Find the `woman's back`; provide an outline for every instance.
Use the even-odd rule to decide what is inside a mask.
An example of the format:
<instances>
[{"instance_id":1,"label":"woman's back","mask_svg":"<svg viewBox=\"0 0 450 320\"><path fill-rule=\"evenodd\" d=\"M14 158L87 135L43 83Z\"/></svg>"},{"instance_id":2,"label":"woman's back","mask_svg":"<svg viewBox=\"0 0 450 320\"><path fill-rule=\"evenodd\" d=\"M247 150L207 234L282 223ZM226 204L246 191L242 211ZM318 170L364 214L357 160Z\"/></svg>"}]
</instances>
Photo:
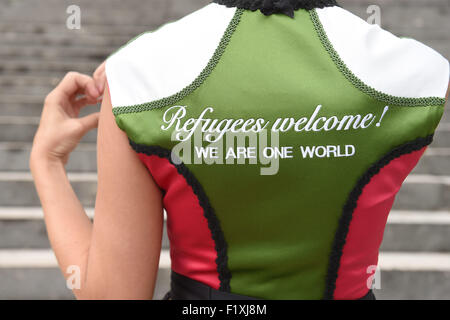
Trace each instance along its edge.
<instances>
[{"instance_id":1,"label":"woman's back","mask_svg":"<svg viewBox=\"0 0 450 320\"><path fill-rule=\"evenodd\" d=\"M261 12L235 8L234 1L218 1L231 7L213 3L176 22L170 23L153 32L142 35L111 56L106 67L114 115L120 128L127 133L130 143L163 191L174 272L224 292L266 299L358 299L369 293L367 282L377 261L387 216L402 182L414 167L429 144L443 113L449 76L448 61L433 50L413 40L398 38L374 25L370 25L329 1L316 1L328 6L311 10L296 9L294 18L279 14L265 16Z\"/></svg>"}]
</instances>

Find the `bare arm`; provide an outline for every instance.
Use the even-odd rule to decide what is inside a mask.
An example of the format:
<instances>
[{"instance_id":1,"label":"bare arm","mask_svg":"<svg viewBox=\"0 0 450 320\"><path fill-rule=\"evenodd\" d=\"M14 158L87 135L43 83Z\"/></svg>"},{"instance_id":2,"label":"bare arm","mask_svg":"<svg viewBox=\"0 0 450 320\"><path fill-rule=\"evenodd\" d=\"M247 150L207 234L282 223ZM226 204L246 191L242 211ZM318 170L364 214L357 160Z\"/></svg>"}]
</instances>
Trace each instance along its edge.
<instances>
[{"instance_id":1,"label":"bare arm","mask_svg":"<svg viewBox=\"0 0 450 320\"><path fill-rule=\"evenodd\" d=\"M77 297L83 299L152 299L161 247L163 216L161 194L148 172L129 145L126 135L117 126L112 112L108 88L105 92L100 114L78 119L78 110L98 97L99 93L90 77L72 73L50 94L44 107L40 126L36 135L30 160L30 166L45 215L45 220L50 240L62 272L66 276L67 267L74 265L81 269L81 288L73 291ZM64 168L68 155L87 131L97 126L98 118L98 185L94 224L88 219L67 178ZM74 102L73 95L80 92L88 95L83 102Z\"/></svg>"}]
</instances>

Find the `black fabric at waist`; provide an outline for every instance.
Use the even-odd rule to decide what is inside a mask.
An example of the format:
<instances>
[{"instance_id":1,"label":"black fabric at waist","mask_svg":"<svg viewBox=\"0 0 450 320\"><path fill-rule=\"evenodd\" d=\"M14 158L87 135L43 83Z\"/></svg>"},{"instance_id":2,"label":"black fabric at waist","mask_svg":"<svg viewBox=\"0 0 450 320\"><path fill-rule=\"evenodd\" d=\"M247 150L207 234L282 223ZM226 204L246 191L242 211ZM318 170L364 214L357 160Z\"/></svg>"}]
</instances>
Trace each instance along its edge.
<instances>
[{"instance_id":1,"label":"black fabric at waist","mask_svg":"<svg viewBox=\"0 0 450 320\"><path fill-rule=\"evenodd\" d=\"M175 272L172 269L171 274L171 289L162 300L263 300L257 298L231 293L223 292L210 287L202 283L184 276ZM371 289L366 295L358 300L375 300L375 296Z\"/></svg>"}]
</instances>

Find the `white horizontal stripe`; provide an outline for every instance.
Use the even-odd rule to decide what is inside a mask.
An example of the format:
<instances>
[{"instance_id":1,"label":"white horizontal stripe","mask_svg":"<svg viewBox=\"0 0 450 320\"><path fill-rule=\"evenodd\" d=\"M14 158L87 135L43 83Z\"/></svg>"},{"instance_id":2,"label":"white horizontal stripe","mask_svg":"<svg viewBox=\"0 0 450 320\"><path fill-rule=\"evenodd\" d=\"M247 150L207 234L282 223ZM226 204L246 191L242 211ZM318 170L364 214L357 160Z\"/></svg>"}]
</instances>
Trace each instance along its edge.
<instances>
[{"instance_id":1,"label":"white horizontal stripe","mask_svg":"<svg viewBox=\"0 0 450 320\"><path fill-rule=\"evenodd\" d=\"M380 254L379 266L382 271L391 271L395 270L402 271L425 271L450 272L450 254L446 253L414 253L392 252L385 252ZM0 250L0 268L57 268L57 262L52 250ZM159 267L163 269L167 269L171 267L169 250L162 250L161 254Z\"/></svg>"},{"instance_id":2,"label":"white horizontal stripe","mask_svg":"<svg viewBox=\"0 0 450 320\"><path fill-rule=\"evenodd\" d=\"M450 272L450 253L414 253L392 252L384 252L380 253L379 262L379 266L382 271L392 271L396 270L401 271L427 271Z\"/></svg>"},{"instance_id":3,"label":"white horizontal stripe","mask_svg":"<svg viewBox=\"0 0 450 320\"><path fill-rule=\"evenodd\" d=\"M44 216L42 208L38 207L0 207L0 220L42 220ZM91 219L94 215L94 208L84 208L87 214Z\"/></svg>"},{"instance_id":4,"label":"white horizontal stripe","mask_svg":"<svg viewBox=\"0 0 450 320\"><path fill-rule=\"evenodd\" d=\"M41 207L0 207L0 220L42 220L44 217L43 211ZM93 218L95 209L93 208L85 208L87 215L91 218ZM167 215L164 209L164 218L166 221Z\"/></svg>"},{"instance_id":5,"label":"white horizontal stripe","mask_svg":"<svg viewBox=\"0 0 450 320\"><path fill-rule=\"evenodd\" d=\"M419 212L406 211L404 212L396 211L392 211L388 218L388 224L421 224L428 225L432 224L441 225L450 225L450 212L431 212L433 211Z\"/></svg>"},{"instance_id":6,"label":"white horizontal stripe","mask_svg":"<svg viewBox=\"0 0 450 320\"><path fill-rule=\"evenodd\" d=\"M0 151L18 150L22 150L27 151L31 150L32 146L32 143L28 142L0 142ZM94 151L98 148L97 147L96 143L79 143L76 148L75 151Z\"/></svg>"},{"instance_id":7,"label":"white horizontal stripe","mask_svg":"<svg viewBox=\"0 0 450 320\"><path fill-rule=\"evenodd\" d=\"M405 181L405 183L413 184L439 184L450 185L450 176L438 175L409 175Z\"/></svg>"},{"instance_id":8,"label":"white horizontal stripe","mask_svg":"<svg viewBox=\"0 0 450 320\"><path fill-rule=\"evenodd\" d=\"M49 268L57 266L57 262L52 250L0 250L0 268Z\"/></svg>"},{"instance_id":9,"label":"white horizontal stripe","mask_svg":"<svg viewBox=\"0 0 450 320\"><path fill-rule=\"evenodd\" d=\"M444 122L440 122L437 128L437 131L450 131L450 123Z\"/></svg>"},{"instance_id":10,"label":"white horizontal stripe","mask_svg":"<svg viewBox=\"0 0 450 320\"><path fill-rule=\"evenodd\" d=\"M392 210L388 219L388 223L393 224L450 224L450 212L446 211L426 211L396 210ZM41 207L0 207L0 220L43 220L43 212ZM94 208L85 208L86 211L89 217L94 218ZM166 212L164 212L165 220L166 218Z\"/></svg>"},{"instance_id":11,"label":"white horizontal stripe","mask_svg":"<svg viewBox=\"0 0 450 320\"><path fill-rule=\"evenodd\" d=\"M52 250L0 250L0 268L6 269L7 268L54 268L58 267L56 258ZM167 269L171 267L170 254L169 250L162 250L160 257L160 262L159 267L162 268Z\"/></svg>"},{"instance_id":12,"label":"white horizontal stripe","mask_svg":"<svg viewBox=\"0 0 450 320\"><path fill-rule=\"evenodd\" d=\"M20 181L22 182L33 181L31 173L27 172L0 172L0 181ZM68 173L68 177L70 181L75 182L96 182L97 180L97 174L95 173Z\"/></svg>"}]
</instances>

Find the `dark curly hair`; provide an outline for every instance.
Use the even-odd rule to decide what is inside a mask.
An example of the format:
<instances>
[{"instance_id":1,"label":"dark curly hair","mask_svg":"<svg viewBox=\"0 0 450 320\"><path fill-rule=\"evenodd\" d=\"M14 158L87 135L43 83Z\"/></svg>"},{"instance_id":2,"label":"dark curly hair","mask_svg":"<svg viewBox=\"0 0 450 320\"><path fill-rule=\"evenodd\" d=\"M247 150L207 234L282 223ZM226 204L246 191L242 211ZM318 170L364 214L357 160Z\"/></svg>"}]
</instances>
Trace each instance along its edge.
<instances>
[{"instance_id":1,"label":"dark curly hair","mask_svg":"<svg viewBox=\"0 0 450 320\"><path fill-rule=\"evenodd\" d=\"M287 15L292 18L294 17L294 12L299 9L303 9L310 10L314 8L322 8L332 6L336 6L337 4L336 0L214 0L213 2L224 5L228 7L235 7L249 10L254 11L259 10L265 15L270 15L276 13L281 13Z\"/></svg>"}]
</instances>

